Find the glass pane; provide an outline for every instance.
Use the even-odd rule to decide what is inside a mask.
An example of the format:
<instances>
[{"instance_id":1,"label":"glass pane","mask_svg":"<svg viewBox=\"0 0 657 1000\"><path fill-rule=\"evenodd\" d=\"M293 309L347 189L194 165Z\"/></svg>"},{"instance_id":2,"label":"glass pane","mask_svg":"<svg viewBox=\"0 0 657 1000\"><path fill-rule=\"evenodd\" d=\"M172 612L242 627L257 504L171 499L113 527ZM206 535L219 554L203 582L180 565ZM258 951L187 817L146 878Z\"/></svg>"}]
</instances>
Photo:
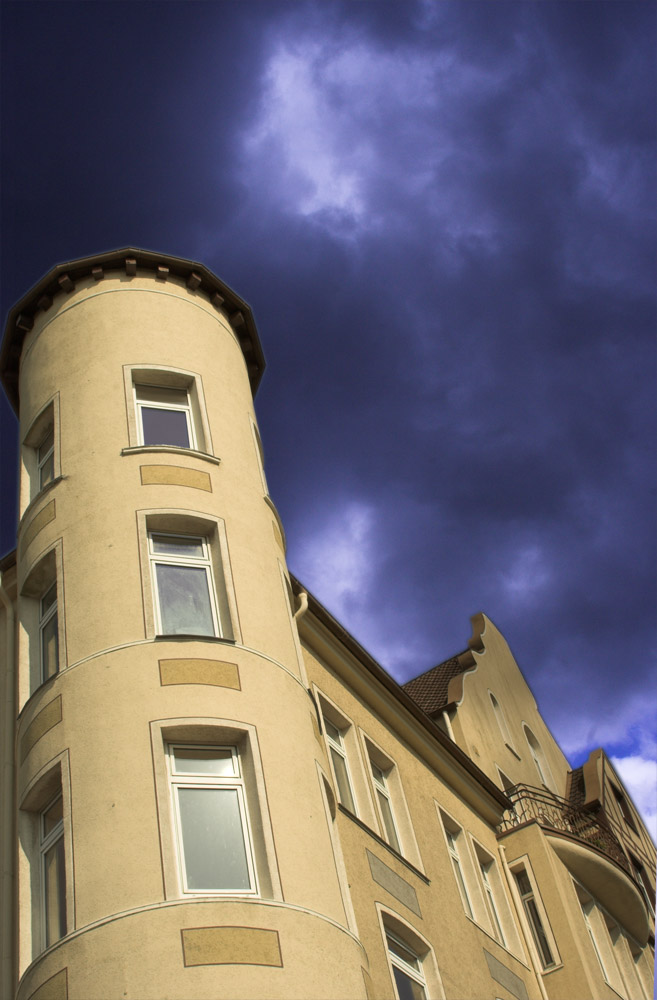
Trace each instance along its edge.
<instances>
[{"instance_id":1,"label":"glass pane","mask_svg":"<svg viewBox=\"0 0 657 1000\"><path fill-rule=\"evenodd\" d=\"M63 818L63 800L61 794L42 815L43 826L42 835L45 838Z\"/></svg>"},{"instance_id":2,"label":"glass pane","mask_svg":"<svg viewBox=\"0 0 657 1000\"><path fill-rule=\"evenodd\" d=\"M53 584L45 593L41 600L41 616L43 617L50 607L56 602L57 592L56 584Z\"/></svg>"},{"instance_id":3,"label":"glass pane","mask_svg":"<svg viewBox=\"0 0 657 1000\"><path fill-rule=\"evenodd\" d=\"M465 909L468 915L472 918L473 914L461 868L460 862L456 857L452 857L453 868L462 896Z\"/></svg>"},{"instance_id":4,"label":"glass pane","mask_svg":"<svg viewBox=\"0 0 657 1000\"><path fill-rule=\"evenodd\" d=\"M140 406L141 414L144 445L170 445L189 448L190 442L186 410L170 410Z\"/></svg>"},{"instance_id":5,"label":"glass pane","mask_svg":"<svg viewBox=\"0 0 657 1000\"><path fill-rule=\"evenodd\" d=\"M58 615L54 613L41 630L41 657L42 674L44 682L58 672Z\"/></svg>"},{"instance_id":6,"label":"glass pane","mask_svg":"<svg viewBox=\"0 0 657 1000\"><path fill-rule=\"evenodd\" d=\"M54 445L54 431L52 427L50 427L45 436L38 449L38 462L41 463L48 452Z\"/></svg>"},{"instance_id":7,"label":"glass pane","mask_svg":"<svg viewBox=\"0 0 657 1000\"><path fill-rule=\"evenodd\" d=\"M232 789L178 788L185 868L188 890L247 890L251 888L237 789Z\"/></svg>"},{"instance_id":8,"label":"glass pane","mask_svg":"<svg viewBox=\"0 0 657 1000\"><path fill-rule=\"evenodd\" d=\"M54 476L54 452L51 452L47 459L40 465L39 472L39 486L42 490L47 484L53 480Z\"/></svg>"},{"instance_id":9,"label":"glass pane","mask_svg":"<svg viewBox=\"0 0 657 1000\"><path fill-rule=\"evenodd\" d=\"M418 959L414 952L404 946L401 942L394 938L387 936L387 942L388 948L391 954L396 956L408 965L419 971L419 964Z\"/></svg>"},{"instance_id":10,"label":"glass pane","mask_svg":"<svg viewBox=\"0 0 657 1000\"><path fill-rule=\"evenodd\" d=\"M328 737L333 740L340 745L342 744L341 736L340 732L336 726L331 722L328 719L324 718L324 724L326 731Z\"/></svg>"},{"instance_id":11,"label":"glass pane","mask_svg":"<svg viewBox=\"0 0 657 1000\"><path fill-rule=\"evenodd\" d=\"M66 934L67 929L66 920L66 897L65 874L64 839L62 836L44 855L44 894L46 933L46 948Z\"/></svg>"},{"instance_id":12,"label":"glass pane","mask_svg":"<svg viewBox=\"0 0 657 1000\"><path fill-rule=\"evenodd\" d=\"M188 394L186 389L163 386L140 385L136 387L137 397L139 401L159 403L165 405L184 406L188 406Z\"/></svg>"},{"instance_id":13,"label":"glass pane","mask_svg":"<svg viewBox=\"0 0 657 1000\"><path fill-rule=\"evenodd\" d=\"M206 568L156 564L162 635L184 634L205 635L215 635L215 631Z\"/></svg>"},{"instance_id":14,"label":"glass pane","mask_svg":"<svg viewBox=\"0 0 657 1000\"><path fill-rule=\"evenodd\" d=\"M341 804L355 814L356 811L351 790L345 761L342 755L337 752L332 746L331 749L331 754L336 780L338 787L338 794Z\"/></svg>"},{"instance_id":15,"label":"glass pane","mask_svg":"<svg viewBox=\"0 0 657 1000\"><path fill-rule=\"evenodd\" d=\"M175 747L173 751L175 764L175 772L180 773L209 774L219 776L235 776L236 772L234 759L231 750L227 748L207 748L195 747L189 748Z\"/></svg>"},{"instance_id":16,"label":"glass pane","mask_svg":"<svg viewBox=\"0 0 657 1000\"><path fill-rule=\"evenodd\" d=\"M385 787L385 777L382 770L377 766L374 762L370 761L373 776L375 780Z\"/></svg>"},{"instance_id":17,"label":"glass pane","mask_svg":"<svg viewBox=\"0 0 657 1000\"><path fill-rule=\"evenodd\" d=\"M426 1000L426 993L422 985L413 979L396 966L393 965L393 971L399 1000Z\"/></svg>"},{"instance_id":18,"label":"glass pane","mask_svg":"<svg viewBox=\"0 0 657 1000\"><path fill-rule=\"evenodd\" d=\"M521 893L523 895L532 892L531 884L526 871L521 870L514 873Z\"/></svg>"},{"instance_id":19,"label":"glass pane","mask_svg":"<svg viewBox=\"0 0 657 1000\"><path fill-rule=\"evenodd\" d=\"M400 850L400 847L389 801L387 797L377 790L378 797L384 825L386 833L386 838L391 847L398 851Z\"/></svg>"},{"instance_id":20,"label":"glass pane","mask_svg":"<svg viewBox=\"0 0 657 1000\"><path fill-rule=\"evenodd\" d=\"M173 536L157 534L151 534L152 550L157 554L163 554L179 556L187 558L205 558L204 546L201 538L197 536Z\"/></svg>"},{"instance_id":21,"label":"glass pane","mask_svg":"<svg viewBox=\"0 0 657 1000\"><path fill-rule=\"evenodd\" d=\"M553 964L553 959L536 905L534 898L525 899L525 906L534 934L536 944L540 953L543 964L546 967Z\"/></svg>"}]
</instances>

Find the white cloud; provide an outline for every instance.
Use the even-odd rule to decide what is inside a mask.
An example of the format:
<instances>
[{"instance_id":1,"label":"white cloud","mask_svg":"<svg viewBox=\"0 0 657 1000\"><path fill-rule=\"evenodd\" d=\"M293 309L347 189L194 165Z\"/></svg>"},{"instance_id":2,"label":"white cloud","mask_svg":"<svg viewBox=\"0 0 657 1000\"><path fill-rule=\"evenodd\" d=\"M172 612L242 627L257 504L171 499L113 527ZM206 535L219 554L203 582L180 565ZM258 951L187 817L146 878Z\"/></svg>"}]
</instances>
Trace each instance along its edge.
<instances>
[{"instance_id":1,"label":"white cloud","mask_svg":"<svg viewBox=\"0 0 657 1000\"><path fill-rule=\"evenodd\" d=\"M500 582L507 595L516 602L527 603L532 603L538 600L543 589L550 583L551 575L544 554L537 544L533 543L525 545L518 549L506 570L500 574Z\"/></svg>"},{"instance_id":2,"label":"white cloud","mask_svg":"<svg viewBox=\"0 0 657 1000\"><path fill-rule=\"evenodd\" d=\"M350 500L335 508L327 518L324 510L320 511L321 525L311 519L295 549L294 560L300 579L308 585L338 618L343 618L348 627L353 627L355 605L359 605L371 582L374 571L372 560L372 538L375 525L375 513L373 507L356 500Z\"/></svg>"},{"instance_id":3,"label":"white cloud","mask_svg":"<svg viewBox=\"0 0 657 1000\"><path fill-rule=\"evenodd\" d=\"M337 234L389 226L394 211L404 211L402 204L406 197L423 200L426 212L438 216L445 227L446 242L472 238L478 241L495 239L495 223L481 205L473 212L469 197L458 193L459 184L471 154L463 137L460 104L501 83L476 67L460 62L450 49L437 47L430 51L367 43L343 27L338 33L327 22L323 34L317 29L303 33L291 25L274 48L263 75L261 103L254 120L246 125L242 138L243 161L242 174L256 191L263 191L289 212L311 219ZM379 204L377 192L379 188L387 192Z\"/></svg>"},{"instance_id":4,"label":"white cloud","mask_svg":"<svg viewBox=\"0 0 657 1000\"><path fill-rule=\"evenodd\" d=\"M641 814L654 842L657 843L657 760L637 755L623 757L613 757L612 761Z\"/></svg>"}]
</instances>

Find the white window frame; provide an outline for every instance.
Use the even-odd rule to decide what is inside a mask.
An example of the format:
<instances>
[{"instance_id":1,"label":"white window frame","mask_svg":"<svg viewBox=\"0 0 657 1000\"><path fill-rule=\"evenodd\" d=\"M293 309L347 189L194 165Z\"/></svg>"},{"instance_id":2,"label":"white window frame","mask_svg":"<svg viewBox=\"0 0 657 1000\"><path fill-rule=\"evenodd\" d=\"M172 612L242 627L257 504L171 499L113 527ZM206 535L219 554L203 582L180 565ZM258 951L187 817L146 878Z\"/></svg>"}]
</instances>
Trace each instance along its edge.
<instances>
[{"instance_id":1,"label":"white window frame","mask_svg":"<svg viewBox=\"0 0 657 1000\"><path fill-rule=\"evenodd\" d=\"M495 871L495 863L494 859L485 860L478 854L477 858L481 876L484 892L484 898L487 904L488 909L494 936L503 947L508 947L502 923L501 915L495 895L495 891L490 879L489 872Z\"/></svg>"},{"instance_id":2,"label":"white window frame","mask_svg":"<svg viewBox=\"0 0 657 1000\"><path fill-rule=\"evenodd\" d=\"M54 424L49 424L40 444L36 447L37 467L38 489L40 493L55 477L54 459L55 443ZM41 453L43 448L50 437L50 442L43 455ZM46 480L44 476L49 471L49 475Z\"/></svg>"},{"instance_id":3,"label":"white window frame","mask_svg":"<svg viewBox=\"0 0 657 1000\"><path fill-rule=\"evenodd\" d=\"M346 747L345 747L343 734L349 727L342 727L330 718L325 709L324 704L320 702L322 709L322 720L328 751L329 760L337 794L338 802L347 810L357 816L357 806ZM351 806L343 801L343 792L334 761L334 752L343 762L347 788L351 801ZM331 735L329 731L329 725L337 734L337 738Z\"/></svg>"},{"instance_id":4,"label":"white window frame","mask_svg":"<svg viewBox=\"0 0 657 1000\"><path fill-rule=\"evenodd\" d=\"M20 666L18 674L18 696L20 709L41 685L57 676L66 668L67 662L65 616L65 600L63 566L63 543L60 537L46 549L40 552L28 569L20 590L18 608L20 627L18 633L18 661ZM43 638L44 628L56 617L57 623L57 671L48 678L44 676ZM56 589L56 604L44 614L42 601L54 585Z\"/></svg>"},{"instance_id":5,"label":"white window frame","mask_svg":"<svg viewBox=\"0 0 657 1000\"><path fill-rule=\"evenodd\" d=\"M457 887L466 916L476 922L475 907L472 891L468 884L468 880L461 850L462 845L464 849L463 854L468 851L463 828L450 816L437 806L446 846L450 859L452 869Z\"/></svg>"},{"instance_id":6,"label":"white window frame","mask_svg":"<svg viewBox=\"0 0 657 1000\"><path fill-rule=\"evenodd\" d=\"M43 948L48 948L64 937L68 932L67 892L66 875L66 854L64 836L64 823L63 819L64 803L62 791L60 789L38 814L39 837L40 897L42 934ZM63 891L64 928L63 933L51 938L48 916L46 857L48 853L61 843L61 855L58 851L56 863L57 873L57 907L59 912L62 905L61 895ZM44 833L45 815L59 800L62 804L62 817L48 834Z\"/></svg>"},{"instance_id":7,"label":"white window frame","mask_svg":"<svg viewBox=\"0 0 657 1000\"><path fill-rule=\"evenodd\" d=\"M251 827L249 820L244 784L237 747L217 744L199 744L176 742L167 743L167 758L176 841L181 893L185 895L256 896L259 892L253 853ZM183 788L196 788L213 790L226 789L236 792L242 829L246 863L250 885L247 889L217 888L192 889L188 887L178 791ZM202 773L180 772L175 771L175 749L206 750L230 750L233 763L233 774L229 776L210 775Z\"/></svg>"},{"instance_id":8,"label":"white window frame","mask_svg":"<svg viewBox=\"0 0 657 1000\"><path fill-rule=\"evenodd\" d=\"M222 626L218 610L210 546L207 536L152 530L148 534L148 544L154 600L156 631L158 635L181 634L197 634L195 633L167 633L163 628L157 569L158 564L203 569L205 573L213 629L213 633L198 633L199 635L222 636ZM203 557L155 552L153 545L154 536L173 539L197 540L203 549Z\"/></svg>"},{"instance_id":9,"label":"white window frame","mask_svg":"<svg viewBox=\"0 0 657 1000\"><path fill-rule=\"evenodd\" d=\"M382 945L385 951L394 997L399 1000L399 996L393 970L395 966L402 972L421 986L427 999L438 1000L445 998L445 992L433 949L427 940L397 912L379 903L375 903L382 937ZM392 956L388 943L389 939L396 942L417 959L418 967L408 963L398 956Z\"/></svg>"},{"instance_id":10,"label":"white window frame","mask_svg":"<svg viewBox=\"0 0 657 1000\"><path fill-rule=\"evenodd\" d=\"M494 693L489 688L488 693L495 718L504 743L517 757L517 753L511 737L505 712Z\"/></svg>"},{"instance_id":11,"label":"white window frame","mask_svg":"<svg viewBox=\"0 0 657 1000\"><path fill-rule=\"evenodd\" d=\"M523 729L528 747L543 786L549 790L554 792L554 781L543 749L538 739L529 726L523 722Z\"/></svg>"},{"instance_id":12,"label":"white window frame","mask_svg":"<svg viewBox=\"0 0 657 1000\"><path fill-rule=\"evenodd\" d=\"M520 901L520 908L525 917L531 933L531 943L537 956L540 967L544 972L551 971L560 964L560 960L556 944L547 915L537 888L531 867L526 857L520 861L514 863L509 867L513 875L514 889L517 893ZM540 941L539 926L553 961L546 964ZM530 891L522 891L518 879L520 873L525 874L530 886ZM538 928L534 919L534 915L530 906L530 902L534 902L534 910L538 924Z\"/></svg>"},{"instance_id":13,"label":"white window frame","mask_svg":"<svg viewBox=\"0 0 657 1000\"><path fill-rule=\"evenodd\" d=\"M185 415L188 440L188 445L172 445L167 442L149 442L149 445L171 447L185 447L196 451L196 442L189 389L185 387L154 385L146 382L134 382L133 387L134 400L137 416L138 444L144 447L143 408L163 410L169 412L181 412ZM156 390L172 390L178 393L184 394L185 402L178 404L172 401L164 402L153 400L145 400L140 398L140 392L141 388Z\"/></svg>"},{"instance_id":14,"label":"white window frame","mask_svg":"<svg viewBox=\"0 0 657 1000\"><path fill-rule=\"evenodd\" d=\"M42 493L61 477L59 421L59 393L56 393L42 408L32 422L22 444L22 464L20 488L20 516L22 517L29 505L40 497ZM42 455L41 450L51 433L52 442ZM44 474L49 466L51 470L50 478L44 481Z\"/></svg>"},{"instance_id":15,"label":"white window frame","mask_svg":"<svg viewBox=\"0 0 657 1000\"><path fill-rule=\"evenodd\" d=\"M122 453L129 452L132 448L197 452L198 456L218 462L213 456L211 436L201 376L195 372L158 365L135 364L123 366L128 428L129 448ZM185 411L190 443L186 449L178 445L144 445L141 405L173 411ZM139 401L138 390L141 386L154 389L176 389L186 392L186 403L182 404Z\"/></svg>"},{"instance_id":16,"label":"white window frame","mask_svg":"<svg viewBox=\"0 0 657 1000\"><path fill-rule=\"evenodd\" d=\"M370 754L369 761L375 795L375 801L382 834L388 845L401 854L402 850L402 845L393 805L392 797L388 788L386 773L373 759ZM383 805L382 798L387 804L387 815ZM387 769L389 773L394 765Z\"/></svg>"},{"instance_id":17,"label":"white window frame","mask_svg":"<svg viewBox=\"0 0 657 1000\"><path fill-rule=\"evenodd\" d=\"M56 580L46 588L39 601L39 654L41 678L41 682L44 683L59 672L59 629L57 581ZM51 673L46 672L47 667L44 643L46 628L55 619L54 639L55 643L55 670ZM44 603L54 589L54 598L44 611Z\"/></svg>"},{"instance_id":18,"label":"white window frame","mask_svg":"<svg viewBox=\"0 0 657 1000\"><path fill-rule=\"evenodd\" d=\"M425 1000L428 1000L427 984L422 968L422 961L419 955L399 937L386 927L386 945L389 963L393 969L392 980L397 999L399 996L393 968L396 968L422 988ZM394 951L391 945L408 952L415 960L415 964L410 964Z\"/></svg>"}]
</instances>

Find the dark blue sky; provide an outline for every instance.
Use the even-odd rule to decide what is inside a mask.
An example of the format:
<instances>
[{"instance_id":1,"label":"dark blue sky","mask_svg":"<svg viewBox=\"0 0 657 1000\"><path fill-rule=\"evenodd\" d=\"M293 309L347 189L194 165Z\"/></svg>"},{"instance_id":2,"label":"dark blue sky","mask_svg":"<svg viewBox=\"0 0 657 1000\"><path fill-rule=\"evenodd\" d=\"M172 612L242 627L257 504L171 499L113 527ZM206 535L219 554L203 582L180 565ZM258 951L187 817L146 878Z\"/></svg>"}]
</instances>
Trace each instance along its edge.
<instances>
[{"instance_id":1,"label":"dark blue sky","mask_svg":"<svg viewBox=\"0 0 657 1000\"><path fill-rule=\"evenodd\" d=\"M506 635L546 717L575 765L596 745L606 744L655 830L655 715L655 52L657 7L653 3L377 2L94 2L3 3L3 313L54 263L129 244L201 260L253 306L269 366L257 399L270 488L287 530L290 568L400 681L465 648L471 614L483 609ZM15 426L2 400L3 552L15 546Z\"/></svg>"}]
</instances>

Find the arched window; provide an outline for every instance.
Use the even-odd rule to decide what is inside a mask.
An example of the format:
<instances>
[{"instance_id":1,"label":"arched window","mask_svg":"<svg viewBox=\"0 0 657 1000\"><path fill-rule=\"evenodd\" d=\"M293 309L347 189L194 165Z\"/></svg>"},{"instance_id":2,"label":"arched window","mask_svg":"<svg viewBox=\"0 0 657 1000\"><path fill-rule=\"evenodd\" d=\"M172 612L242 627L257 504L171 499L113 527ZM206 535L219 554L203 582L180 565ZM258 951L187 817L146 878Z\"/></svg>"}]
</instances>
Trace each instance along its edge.
<instances>
[{"instance_id":1,"label":"arched window","mask_svg":"<svg viewBox=\"0 0 657 1000\"><path fill-rule=\"evenodd\" d=\"M553 785L552 776L548 764L541 746L537 739L528 726L523 724L525 734L530 751L540 777L542 784L551 789Z\"/></svg>"},{"instance_id":2,"label":"arched window","mask_svg":"<svg viewBox=\"0 0 657 1000\"><path fill-rule=\"evenodd\" d=\"M489 695L497 723L504 742L508 747L512 748L513 746L512 740L504 712L498 701L493 693L489 691Z\"/></svg>"}]
</instances>

